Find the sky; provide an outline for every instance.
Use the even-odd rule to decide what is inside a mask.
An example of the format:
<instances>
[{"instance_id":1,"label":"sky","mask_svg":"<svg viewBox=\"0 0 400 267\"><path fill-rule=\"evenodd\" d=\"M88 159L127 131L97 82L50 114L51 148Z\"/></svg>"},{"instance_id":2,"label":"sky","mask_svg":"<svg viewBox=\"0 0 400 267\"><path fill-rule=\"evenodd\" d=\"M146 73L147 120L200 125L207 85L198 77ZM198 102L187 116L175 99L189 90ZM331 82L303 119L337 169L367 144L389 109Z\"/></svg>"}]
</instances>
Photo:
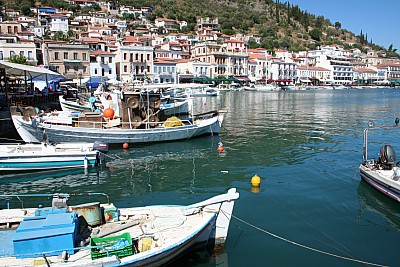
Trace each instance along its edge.
<instances>
[{"instance_id":1,"label":"sky","mask_svg":"<svg viewBox=\"0 0 400 267\"><path fill-rule=\"evenodd\" d=\"M387 49L391 44L400 52L400 26L398 18L400 9L400 0L288 0L292 5L298 5L300 9L319 16L322 15L325 19L329 19L331 23L340 22L343 29L346 29L358 35L362 32L367 35L368 40ZM281 4L287 1L285 0L280 0Z\"/></svg>"}]
</instances>

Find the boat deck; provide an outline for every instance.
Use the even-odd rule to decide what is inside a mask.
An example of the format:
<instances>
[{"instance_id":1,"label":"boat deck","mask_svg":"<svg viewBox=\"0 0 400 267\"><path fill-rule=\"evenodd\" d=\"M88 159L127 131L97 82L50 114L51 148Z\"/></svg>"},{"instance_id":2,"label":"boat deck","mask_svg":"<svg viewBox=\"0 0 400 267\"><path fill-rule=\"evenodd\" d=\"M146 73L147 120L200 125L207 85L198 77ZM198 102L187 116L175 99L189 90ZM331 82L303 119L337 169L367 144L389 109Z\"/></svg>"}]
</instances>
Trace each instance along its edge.
<instances>
[{"instance_id":1,"label":"boat deck","mask_svg":"<svg viewBox=\"0 0 400 267\"><path fill-rule=\"evenodd\" d=\"M118 264L126 262L135 262L144 257L172 248L177 241L183 243L188 236L196 235L196 232L201 230L203 225L209 223L215 215L215 211L209 212L196 208L186 210L173 206L152 206L152 207L120 209L120 221L107 223L101 226L93 228L92 232L99 236L106 235L107 237L119 235L123 233L129 233L132 238L134 246L134 255L119 259L115 257L107 257L91 260L91 251L89 246L81 247L79 251L73 255L69 255L67 260L63 260L61 256L48 256L46 257L51 266L106 266L111 263ZM0 249L3 253L0 258L0 266L46 266L46 262L43 257L35 258L16 259L15 257L7 257L7 253L12 253L12 242L13 230L2 231L2 245L0 245ZM12 210L0 210L0 223L5 228L17 225L25 216L30 214L33 210L22 211ZM14 213L19 211L19 216L9 216ZM148 238L145 245L142 238ZM210 232L205 236L208 239Z\"/></svg>"}]
</instances>

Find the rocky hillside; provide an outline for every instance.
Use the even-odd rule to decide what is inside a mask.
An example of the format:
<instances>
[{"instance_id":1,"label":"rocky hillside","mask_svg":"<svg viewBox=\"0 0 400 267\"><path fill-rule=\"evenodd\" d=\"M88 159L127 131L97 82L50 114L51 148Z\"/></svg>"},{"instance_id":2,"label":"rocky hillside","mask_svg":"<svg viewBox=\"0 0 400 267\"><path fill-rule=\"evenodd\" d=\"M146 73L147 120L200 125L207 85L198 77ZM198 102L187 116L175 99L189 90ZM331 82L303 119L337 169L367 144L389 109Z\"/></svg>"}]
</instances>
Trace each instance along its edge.
<instances>
[{"instance_id":1,"label":"rocky hillside","mask_svg":"<svg viewBox=\"0 0 400 267\"><path fill-rule=\"evenodd\" d=\"M321 45L338 44L342 45L346 48L358 48L365 52L365 47L371 47L375 50L385 50L388 57L399 57L396 49L381 47L372 43L372 40L368 40L367 33L356 34L341 28L341 23L337 21L333 22L321 16L314 15L300 9L297 5L293 5L286 1L282 3L278 0L151 0L115 0L121 5L128 5L136 7L151 7L153 11L151 15L148 15L148 19L153 20L157 17L188 21L188 26L183 32L195 32L197 17L218 17L221 31L226 34L243 33L254 33L261 36L261 43L249 42L251 48L261 47L271 50L278 48L294 51L314 49ZM20 1L12 0L0 0L7 7L19 7L25 10L28 5L47 5L72 10L77 13L88 11L67 5L65 2L57 0L42 0L36 3L32 0L24 0ZM134 19L132 16L127 19Z\"/></svg>"}]
</instances>

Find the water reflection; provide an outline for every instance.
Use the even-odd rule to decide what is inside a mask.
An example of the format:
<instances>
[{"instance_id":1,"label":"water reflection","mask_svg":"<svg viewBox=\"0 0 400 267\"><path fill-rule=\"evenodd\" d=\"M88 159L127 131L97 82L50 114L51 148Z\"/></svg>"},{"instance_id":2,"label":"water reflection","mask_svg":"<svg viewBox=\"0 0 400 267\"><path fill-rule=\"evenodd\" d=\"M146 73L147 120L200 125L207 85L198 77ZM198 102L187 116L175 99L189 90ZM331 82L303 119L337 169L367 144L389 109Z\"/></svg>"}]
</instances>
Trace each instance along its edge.
<instances>
[{"instance_id":1,"label":"water reflection","mask_svg":"<svg viewBox=\"0 0 400 267\"><path fill-rule=\"evenodd\" d=\"M391 199L379 192L363 181L360 181L359 185L357 189L357 194L359 198L359 223L366 223L370 221L370 217L368 213L371 212L378 215L383 218L388 223L393 227L400 230L400 210L397 202Z\"/></svg>"}]
</instances>

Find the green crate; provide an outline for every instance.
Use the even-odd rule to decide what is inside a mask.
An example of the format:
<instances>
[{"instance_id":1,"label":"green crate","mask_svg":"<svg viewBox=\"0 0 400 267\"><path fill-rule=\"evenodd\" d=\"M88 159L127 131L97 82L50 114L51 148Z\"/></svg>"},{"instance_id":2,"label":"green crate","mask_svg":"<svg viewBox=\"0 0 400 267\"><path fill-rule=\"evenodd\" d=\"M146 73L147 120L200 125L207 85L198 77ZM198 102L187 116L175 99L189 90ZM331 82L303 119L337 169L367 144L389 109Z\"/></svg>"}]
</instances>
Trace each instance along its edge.
<instances>
[{"instance_id":1,"label":"green crate","mask_svg":"<svg viewBox=\"0 0 400 267\"><path fill-rule=\"evenodd\" d=\"M129 233L125 233L120 235L102 238L97 238L95 237L91 238L90 243L91 246L100 246L104 248L91 248L91 256L92 260L102 258L108 256L115 255L120 258L128 256L133 255L132 239ZM118 242L126 243L125 247L118 249Z\"/></svg>"}]
</instances>

